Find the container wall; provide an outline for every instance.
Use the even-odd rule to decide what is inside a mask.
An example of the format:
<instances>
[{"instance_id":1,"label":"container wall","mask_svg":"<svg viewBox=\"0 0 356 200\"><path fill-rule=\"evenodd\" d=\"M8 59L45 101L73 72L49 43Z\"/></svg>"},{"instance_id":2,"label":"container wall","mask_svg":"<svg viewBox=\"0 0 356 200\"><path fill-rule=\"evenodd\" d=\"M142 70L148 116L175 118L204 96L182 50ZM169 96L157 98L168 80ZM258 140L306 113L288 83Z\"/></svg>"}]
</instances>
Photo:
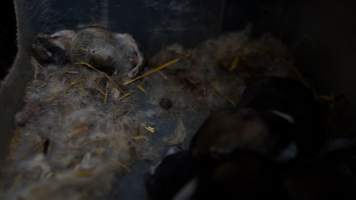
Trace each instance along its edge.
<instances>
[{"instance_id":1,"label":"container wall","mask_svg":"<svg viewBox=\"0 0 356 200\"><path fill-rule=\"evenodd\" d=\"M123 1L109 0L109 8L108 13L109 27L116 32L127 32L132 34L138 41L141 45L141 47L146 54L152 54L167 44L180 43L188 46L192 46L203 40L216 35L220 32L221 28L225 0L220 1L212 0L137 0Z\"/></svg>"},{"instance_id":2,"label":"container wall","mask_svg":"<svg viewBox=\"0 0 356 200\"><path fill-rule=\"evenodd\" d=\"M27 37L33 37L33 33L44 32L48 33L63 29L77 29L75 28L91 25L98 25L106 27L115 32L126 32L131 34L137 39L144 51L150 54L163 46L174 43L182 43L189 46L193 45L205 39L218 34L220 31L223 18L223 12L225 0L220 1L208 0L106 0L77 0L73 1L65 0L17 0L20 7L24 8L19 13L19 18L22 22L20 25L24 27L24 31Z\"/></svg>"},{"instance_id":3,"label":"container wall","mask_svg":"<svg viewBox=\"0 0 356 200\"><path fill-rule=\"evenodd\" d=\"M23 104L23 96L27 82L32 79L32 67L30 64L30 53L29 49L35 35L39 32L51 32L59 29L76 27L80 23L97 23L104 19L101 12L101 6L103 1L79 1L66 1L26 0L14 0L17 23L17 32L18 52L14 63L8 74L1 83L0 90L0 138L0 157L2 161L5 158L7 146L14 131L13 123L14 115L20 110Z\"/></svg>"},{"instance_id":4,"label":"container wall","mask_svg":"<svg viewBox=\"0 0 356 200\"><path fill-rule=\"evenodd\" d=\"M32 77L32 67L30 64L30 47L35 36L39 33L51 33L58 30L65 29L74 29L85 26L92 25L97 25L105 27L116 32L126 32L131 34L136 38L139 43L141 48L146 56L151 55L164 46L175 43L180 43L188 46L192 46L203 40L218 34L221 30L225 0L220 1L208 0L97 0L14 0L17 20L17 32L18 52L14 64L6 78L2 81L0 89L0 104L1 108L0 117L0 142L1 140L0 158L4 158L11 134L14 131L13 122L14 115L21 109L26 84Z\"/></svg>"}]
</instances>

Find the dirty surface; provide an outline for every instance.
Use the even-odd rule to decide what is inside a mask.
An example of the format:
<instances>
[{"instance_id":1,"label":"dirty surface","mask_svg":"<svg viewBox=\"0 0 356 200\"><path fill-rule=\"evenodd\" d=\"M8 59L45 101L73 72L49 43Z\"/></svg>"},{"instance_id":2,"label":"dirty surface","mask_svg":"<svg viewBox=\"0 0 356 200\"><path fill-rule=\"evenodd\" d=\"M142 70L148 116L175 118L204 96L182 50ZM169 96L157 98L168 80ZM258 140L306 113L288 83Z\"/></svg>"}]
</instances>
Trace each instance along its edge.
<instances>
[{"instance_id":1,"label":"dirty surface","mask_svg":"<svg viewBox=\"0 0 356 200\"><path fill-rule=\"evenodd\" d=\"M177 43L163 49L147 61L148 65L142 77L132 82L125 82L118 77L108 75L96 70L95 66L70 64L63 66L48 65L43 67L33 60L35 72L33 81L28 85L25 99L26 105L16 116L16 128L10 148L7 165L4 169L1 183L5 199L62 199L75 200L79 199L142 199L145 195L143 184L143 174L163 156L169 146L186 147L191 137L211 110L235 108L247 83L267 75L286 77L295 76L293 62L285 46L271 36L266 35L254 40L250 40L248 30L243 32L227 34L204 42L192 49L186 49ZM135 194L134 198L129 194Z\"/></svg>"}]
</instances>

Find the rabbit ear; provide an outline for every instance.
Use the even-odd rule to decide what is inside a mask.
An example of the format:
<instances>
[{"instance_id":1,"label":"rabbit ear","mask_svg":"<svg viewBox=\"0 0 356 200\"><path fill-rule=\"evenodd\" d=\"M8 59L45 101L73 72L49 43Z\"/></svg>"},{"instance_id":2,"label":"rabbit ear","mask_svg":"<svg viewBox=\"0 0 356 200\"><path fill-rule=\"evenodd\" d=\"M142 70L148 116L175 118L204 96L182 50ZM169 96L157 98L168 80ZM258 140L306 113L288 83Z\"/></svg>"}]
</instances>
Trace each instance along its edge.
<instances>
[{"instance_id":1,"label":"rabbit ear","mask_svg":"<svg viewBox=\"0 0 356 200\"><path fill-rule=\"evenodd\" d=\"M123 33L118 33L114 35L116 36L115 37L119 43L130 49L131 49L133 60L135 60L135 67L139 68L143 63L144 58L138 47L138 45L134 38L129 34Z\"/></svg>"},{"instance_id":2,"label":"rabbit ear","mask_svg":"<svg viewBox=\"0 0 356 200\"><path fill-rule=\"evenodd\" d=\"M118 33L114 35L118 43L128 50L129 54L130 60L133 66L129 73L128 74L129 77L132 78L136 76L140 73L144 58L143 57L134 38L130 35L125 33Z\"/></svg>"},{"instance_id":3,"label":"rabbit ear","mask_svg":"<svg viewBox=\"0 0 356 200\"><path fill-rule=\"evenodd\" d=\"M127 42L132 44L136 46L136 42L133 37L129 34L125 33L118 33L116 34L115 35L116 39L118 39L120 41L127 41Z\"/></svg>"},{"instance_id":4,"label":"rabbit ear","mask_svg":"<svg viewBox=\"0 0 356 200\"><path fill-rule=\"evenodd\" d=\"M54 44L63 50L68 50L69 47L71 43L74 38L76 33L74 31L70 30L63 30L56 32L52 34L49 36L49 40Z\"/></svg>"},{"instance_id":5,"label":"rabbit ear","mask_svg":"<svg viewBox=\"0 0 356 200\"><path fill-rule=\"evenodd\" d=\"M135 67L129 71L128 76L129 78L133 78L137 76L140 72L141 71L139 66L137 66Z\"/></svg>"},{"instance_id":6,"label":"rabbit ear","mask_svg":"<svg viewBox=\"0 0 356 200\"><path fill-rule=\"evenodd\" d=\"M74 38L75 34L75 32L71 30L63 30L56 32L51 35L50 34L50 38L55 39L60 37L64 37L68 39L70 39Z\"/></svg>"}]
</instances>

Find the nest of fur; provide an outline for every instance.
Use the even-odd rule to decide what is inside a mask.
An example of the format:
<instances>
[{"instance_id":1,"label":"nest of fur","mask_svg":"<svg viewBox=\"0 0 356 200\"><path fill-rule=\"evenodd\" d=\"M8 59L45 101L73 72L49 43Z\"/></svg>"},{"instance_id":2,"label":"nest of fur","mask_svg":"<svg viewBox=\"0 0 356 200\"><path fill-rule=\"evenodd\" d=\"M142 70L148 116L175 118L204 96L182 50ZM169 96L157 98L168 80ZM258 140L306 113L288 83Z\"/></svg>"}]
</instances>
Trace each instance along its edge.
<instances>
[{"instance_id":1,"label":"nest of fur","mask_svg":"<svg viewBox=\"0 0 356 200\"><path fill-rule=\"evenodd\" d=\"M85 199L103 199L113 190L112 181L130 172L130 168L139 160L147 160L156 161L160 159L166 147L172 145L183 145L187 143L206 115L211 110L236 106L247 82L255 80L259 77L269 75L286 77L294 74L292 60L283 44L269 35L256 39L249 39L248 31L228 34L205 42L192 49L186 49L177 43L163 49L148 61L149 68L154 68L179 57L179 61L162 70L126 85L115 76L110 76L88 66L71 64L60 66L53 65L41 66L33 60L36 69L34 80L29 83L25 97L25 106L16 116L16 130L11 145L7 163L2 179L4 198L29 200L54 199L78 200Z\"/></svg>"}]
</instances>

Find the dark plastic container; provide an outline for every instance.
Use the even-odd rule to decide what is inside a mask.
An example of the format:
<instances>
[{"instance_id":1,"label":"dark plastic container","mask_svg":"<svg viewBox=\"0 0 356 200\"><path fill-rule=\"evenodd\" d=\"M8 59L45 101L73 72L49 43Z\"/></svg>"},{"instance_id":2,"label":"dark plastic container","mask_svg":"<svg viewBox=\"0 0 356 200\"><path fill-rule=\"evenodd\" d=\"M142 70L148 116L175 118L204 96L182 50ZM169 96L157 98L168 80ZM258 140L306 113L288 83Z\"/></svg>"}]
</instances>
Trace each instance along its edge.
<instances>
[{"instance_id":1,"label":"dark plastic container","mask_svg":"<svg viewBox=\"0 0 356 200\"><path fill-rule=\"evenodd\" d=\"M74 29L82 26L95 25L103 26L115 32L126 32L132 34L138 42L142 50L147 56L151 55L158 50L166 45L174 43L181 43L188 46L192 46L205 39L215 36L221 31L222 15L225 1L203 0L132 0L128 1L102 0L78 0L74 1L52 0L14 0L17 19L18 45L18 53L11 70L7 77L1 82L0 97L1 112L0 115L1 148L1 157L4 157L8 141L11 136L14 114L21 108L25 85L32 77L32 68L30 64L29 50L34 37L38 33L49 33L63 29Z\"/></svg>"},{"instance_id":2,"label":"dark plastic container","mask_svg":"<svg viewBox=\"0 0 356 200\"><path fill-rule=\"evenodd\" d=\"M268 1L256 0L97 0L14 0L17 20L18 53L10 72L0 85L0 157L4 158L8 142L13 129L13 116L21 108L24 91L26 84L32 77L32 69L30 64L29 49L35 35L40 32L51 32L62 29L71 29L83 25L98 24L116 32L126 32L132 34L137 40L146 56L151 55L166 45L174 43L179 43L189 46L193 46L201 41L227 31L237 31L242 29L250 22L253 26L253 35L258 35L265 32L270 32L284 41L290 48L295 57L296 65L315 89L324 94L345 94L350 101L352 113L356 113L356 94L355 90L356 82L356 23L355 16L356 2L341 0L323 0L306 0L296 1L274 0ZM340 130L340 135L351 133L355 130L355 123L347 123ZM347 119L356 119L354 114Z\"/></svg>"}]
</instances>

